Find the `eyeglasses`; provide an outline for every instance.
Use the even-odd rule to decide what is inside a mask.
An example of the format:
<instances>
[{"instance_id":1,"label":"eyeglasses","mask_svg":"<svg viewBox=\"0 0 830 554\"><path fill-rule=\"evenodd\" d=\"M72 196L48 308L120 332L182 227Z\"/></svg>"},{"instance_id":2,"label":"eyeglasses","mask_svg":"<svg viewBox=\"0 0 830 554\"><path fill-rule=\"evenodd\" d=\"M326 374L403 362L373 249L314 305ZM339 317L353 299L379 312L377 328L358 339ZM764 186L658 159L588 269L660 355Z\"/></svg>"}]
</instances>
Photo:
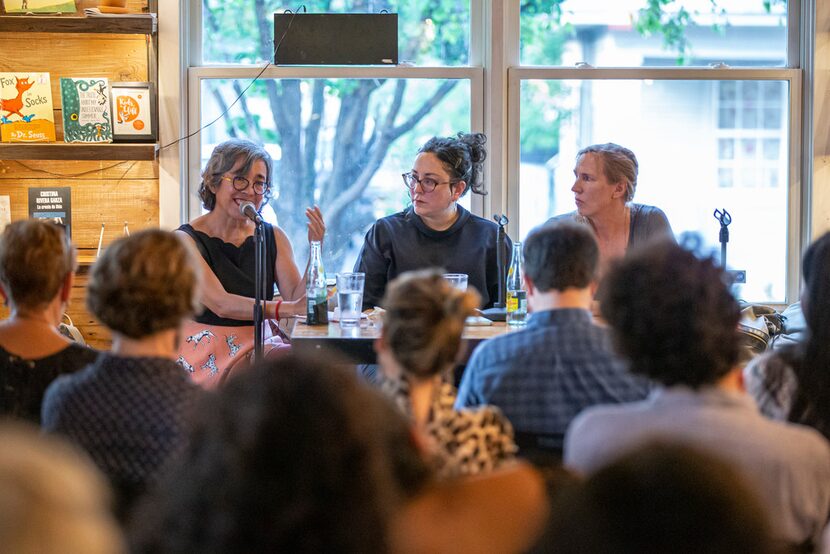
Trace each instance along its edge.
<instances>
[{"instance_id":1,"label":"eyeglasses","mask_svg":"<svg viewBox=\"0 0 830 554\"><path fill-rule=\"evenodd\" d=\"M459 181L455 178L445 182L439 182L429 177L426 177L419 179L411 173L404 173L402 176L405 187L412 191L416 189L417 185L420 185L424 193L431 193L438 185L445 184L452 184Z\"/></svg>"},{"instance_id":2,"label":"eyeglasses","mask_svg":"<svg viewBox=\"0 0 830 554\"><path fill-rule=\"evenodd\" d=\"M244 191L252 184L244 177L238 175L233 177L222 176L221 179L231 181L235 190L240 191ZM269 189L269 185L263 181L255 181L253 184L253 189L255 194L262 195Z\"/></svg>"}]
</instances>

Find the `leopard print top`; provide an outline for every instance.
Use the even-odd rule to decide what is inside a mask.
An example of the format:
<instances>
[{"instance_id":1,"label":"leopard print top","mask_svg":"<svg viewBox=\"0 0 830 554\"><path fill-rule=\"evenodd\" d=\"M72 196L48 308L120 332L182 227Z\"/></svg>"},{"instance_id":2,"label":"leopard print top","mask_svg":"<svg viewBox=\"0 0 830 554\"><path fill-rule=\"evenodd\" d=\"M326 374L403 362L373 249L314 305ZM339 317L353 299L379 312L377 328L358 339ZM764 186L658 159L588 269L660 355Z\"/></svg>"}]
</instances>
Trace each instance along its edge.
<instances>
[{"instance_id":1,"label":"leopard print top","mask_svg":"<svg viewBox=\"0 0 830 554\"><path fill-rule=\"evenodd\" d=\"M449 478L464 475L472 475L493 470L506 461L514 459L517 448L514 442L512 425L496 406L483 406L472 409L454 410L457 392L452 385L444 380L436 390L425 431L433 445L432 466L439 478ZM380 384L383 391L393 399L402 412L411 418L411 405L409 397L409 382L405 379L395 380L383 377Z\"/></svg>"}]
</instances>

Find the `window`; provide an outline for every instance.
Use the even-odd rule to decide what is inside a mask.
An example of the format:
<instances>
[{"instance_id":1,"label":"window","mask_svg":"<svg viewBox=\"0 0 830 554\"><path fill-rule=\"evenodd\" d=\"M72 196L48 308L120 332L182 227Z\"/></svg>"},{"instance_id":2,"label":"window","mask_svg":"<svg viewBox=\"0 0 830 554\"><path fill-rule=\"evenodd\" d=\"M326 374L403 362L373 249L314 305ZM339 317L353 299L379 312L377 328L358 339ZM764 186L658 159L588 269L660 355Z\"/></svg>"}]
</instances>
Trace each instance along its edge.
<instances>
[{"instance_id":1,"label":"window","mask_svg":"<svg viewBox=\"0 0 830 554\"><path fill-rule=\"evenodd\" d=\"M309 12L379 12L383 10L399 13L399 67L334 67L264 66L274 57L273 12L285 10L286 4L270 0L203 0L199 3L201 56L197 56L189 72L191 95L190 128L197 128L219 119L190 142L189 160L191 176L203 166L215 146L230 137L248 138L265 146L275 160L275 193L263 213L286 231L294 247L297 265L304 268L307 251L305 208L315 203L322 207L328 229L323 262L330 273L352 268L369 226L379 218L404 209L409 200L399 174L410 170L418 148L433 135L449 135L473 129L472 104L481 104L483 69L468 67L471 55L471 0L313 0L304 2ZM198 215L200 207L191 200L190 216ZM471 207L469 194L461 204Z\"/></svg>"}]
</instances>

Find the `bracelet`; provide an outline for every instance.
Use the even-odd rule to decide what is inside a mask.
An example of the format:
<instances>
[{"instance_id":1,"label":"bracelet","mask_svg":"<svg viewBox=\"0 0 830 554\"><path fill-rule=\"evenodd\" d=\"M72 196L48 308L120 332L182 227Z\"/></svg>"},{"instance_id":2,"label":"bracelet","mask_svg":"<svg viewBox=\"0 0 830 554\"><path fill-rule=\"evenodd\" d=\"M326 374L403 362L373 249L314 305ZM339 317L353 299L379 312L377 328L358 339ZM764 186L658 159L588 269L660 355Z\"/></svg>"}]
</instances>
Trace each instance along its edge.
<instances>
[{"instance_id":1,"label":"bracelet","mask_svg":"<svg viewBox=\"0 0 830 554\"><path fill-rule=\"evenodd\" d=\"M283 301L281 300L277 300L275 306L275 318L278 322L280 319L280 305L281 305Z\"/></svg>"}]
</instances>

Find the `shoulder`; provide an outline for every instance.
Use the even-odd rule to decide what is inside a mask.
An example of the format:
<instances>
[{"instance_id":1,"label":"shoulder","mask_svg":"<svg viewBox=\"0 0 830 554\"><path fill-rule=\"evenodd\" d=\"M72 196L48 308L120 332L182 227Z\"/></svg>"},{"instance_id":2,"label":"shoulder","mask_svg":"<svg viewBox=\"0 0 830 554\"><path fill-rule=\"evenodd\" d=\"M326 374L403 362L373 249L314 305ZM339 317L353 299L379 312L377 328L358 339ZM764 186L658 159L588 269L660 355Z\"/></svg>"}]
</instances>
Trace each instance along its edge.
<instances>
[{"instance_id":1,"label":"shoulder","mask_svg":"<svg viewBox=\"0 0 830 554\"><path fill-rule=\"evenodd\" d=\"M655 206L639 204L631 204L632 217L636 224L654 227L669 227L669 221L664 211Z\"/></svg>"},{"instance_id":2,"label":"shoulder","mask_svg":"<svg viewBox=\"0 0 830 554\"><path fill-rule=\"evenodd\" d=\"M566 213L557 215L550 218L542 225L556 224L564 221L567 222L574 222L581 223L583 222L576 211Z\"/></svg>"},{"instance_id":3,"label":"shoulder","mask_svg":"<svg viewBox=\"0 0 830 554\"><path fill-rule=\"evenodd\" d=\"M397 230L406 227L415 226L411 219L410 209L402 211L386 216L375 221L370 228L367 235L384 235L393 233Z\"/></svg>"}]
</instances>

